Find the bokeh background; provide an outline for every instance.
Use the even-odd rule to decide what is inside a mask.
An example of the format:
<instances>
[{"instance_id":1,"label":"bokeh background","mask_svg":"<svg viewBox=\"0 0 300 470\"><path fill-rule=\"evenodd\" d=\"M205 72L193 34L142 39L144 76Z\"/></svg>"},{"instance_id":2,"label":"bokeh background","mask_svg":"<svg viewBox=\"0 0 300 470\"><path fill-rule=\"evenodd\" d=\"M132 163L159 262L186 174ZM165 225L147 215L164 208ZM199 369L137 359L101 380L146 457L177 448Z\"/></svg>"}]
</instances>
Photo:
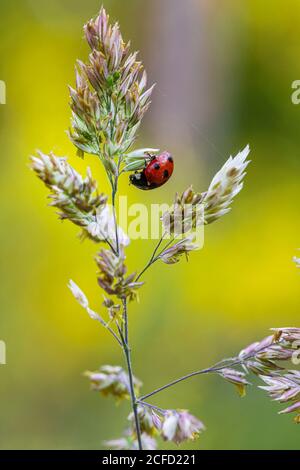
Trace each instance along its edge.
<instances>
[{"instance_id":1,"label":"bokeh background","mask_svg":"<svg viewBox=\"0 0 300 470\"><path fill-rule=\"evenodd\" d=\"M175 156L176 170L170 182L159 190L145 194L128 185L126 178L122 181L121 194L128 194L130 202L170 202L175 191L182 191L192 182L196 190L205 190L211 178L227 158L250 143L252 160L244 189L235 202L232 213L206 229L204 249L175 266L156 265L147 274L140 301L129 308L135 374L143 379L145 392L187 372L207 366L226 356L232 356L248 343L266 336L270 327L299 325L300 277L291 259L300 245L299 189L300 171L300 107L291 103L291 83L300 77L300 5L298 0L273 0L271 4L257 0L137 0L103 0L111 16L120 22L123 34L140 52L151 81L157 82L152 107L144 121L138 145L169 149ZM0 338L7 344L7 365L0 366L0 446L4 449L102 448L102 439L119 437L129 411L127 402L115 407L115 403L89 391L89 385L82 372L107 363L120 364L124 360L108 335L96 325L74 301L66 286L71 277L86 291L95 308L100 306L103 297L96 284L94 257L96 245L78 241L76 227L58 222L53 210L46 207L47 191L28 169L28 157L38 148L68 156L78 171L90 165L104 190L108 190L104 174L95 158L89 157L80 162L66 134L70 119L67 84L74 84L74 63L77 58L85 59L89 50L83 39L82 26L100 7L99 0L2 0L0 6L0 78L7 84L7 104L0 107L0 192L1 240L0 289L1 295ZM230 385L213 376L194 379L157 396L153 402L163 407L188 408L205 422L208 430L194 443L182 448L207 449L299 449L299 430L289 416L278 416L279 405L270 402L263 391L251 386L246 398L240 399ZM140 269L148 258L153 245L152 240L132 243L128 251L129 269Z\"/></svg>"}]
</instances>

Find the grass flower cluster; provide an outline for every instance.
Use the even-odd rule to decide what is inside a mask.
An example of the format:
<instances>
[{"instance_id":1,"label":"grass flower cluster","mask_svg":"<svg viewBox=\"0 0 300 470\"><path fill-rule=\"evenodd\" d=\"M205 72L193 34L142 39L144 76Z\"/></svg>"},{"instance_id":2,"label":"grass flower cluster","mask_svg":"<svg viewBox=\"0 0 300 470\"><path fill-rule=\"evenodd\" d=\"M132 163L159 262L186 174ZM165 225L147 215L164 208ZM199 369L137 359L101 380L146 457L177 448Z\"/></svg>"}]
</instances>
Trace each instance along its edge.
<instances>
[{"instance_id":1,"label":"grass flower cluster","mask_svg":"<svg viewBox=\"0 0 300 470\"><path fill-rule=\"evenodd\" d=\"M130 400L131 407L123 437L105 442L110 449L155 449L158 445L157 438L178 444L198 437L205 429L205 424L185 409L163 409L151 404L148 399L160 392L192 377L213 373L235 386L241 396L245 395L251 373L259 376L265 385L261 386L272 399L289 405L281 413L300 412L300 373L284 367L297 351L300 338L300 328L283 328L275 331L267 338L244 349L236 357L225 360L207 369L196 371L174 380L149 393L141 394L142 382L133 373L132 355L130 343L128 304L135 300L144 283L141 279L145 272L158 260L170 265L176 263L198 248L195 233L199 227L213 222L228 213L235 198L242 188L250 150L248 146L235 157L230 157L213 178L207 191L197 193L190 186L182 194L178 193L170 210L164 213L161 220L163 233L147 264L141 272L128 273L126 265L126 248L130 242L129 238L118 225L116 210L119 178L125 173L142 169L150 153L157 154L159 149L147 148L134 148L141 120L149 107L153 86L147 87L147 76L135 52L131 51L130 44L123 41L118 24L111 24L105 10L101 8L99 15L87 23L84 29L90 52L87 63L78 60L75 86L70 88L70 103L72 114L69 136L76 148L79 157L89 154L95 156L104 167L111 186L110 198L99 191L97 182L93 178L88 168L85 178L76 171L65 158L40 152L31 158L31 167L50 191L50 205L56 207L60 219L68 220L81 228L81 236L100 245L95 259L97 267L97 283L105 295L100 313L94 310L86 296L74 281L69 281L69 288L80 306L85 309L90 317L106 329L124 355L125 367L102 365L99 370L85 373L93 391L112 397L117 401ZM300 421L297 413L296 422Z\"/></svg>"}]
</instances>

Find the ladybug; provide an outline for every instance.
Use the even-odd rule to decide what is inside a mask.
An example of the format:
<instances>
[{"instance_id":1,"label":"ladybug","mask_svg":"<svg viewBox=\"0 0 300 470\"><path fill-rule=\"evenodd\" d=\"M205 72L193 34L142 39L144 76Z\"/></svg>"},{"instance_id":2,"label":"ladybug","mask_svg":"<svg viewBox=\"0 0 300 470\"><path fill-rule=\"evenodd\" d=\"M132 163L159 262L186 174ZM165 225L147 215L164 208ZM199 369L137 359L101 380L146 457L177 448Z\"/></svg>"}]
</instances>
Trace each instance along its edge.
<instances>
[{"instance_id":1,"label":"ladybug","mask_svg":"<svg viewBox=\"0 0 300 470\"><path fill-rule=\"evenodd\" d=\"M136 172L130 176L130 182L139 189L144 190L149 190L154 189L161 186L166 183L171 176L173 172L174 166L174 162L172 157L170 153L166 151L156 156L150 154L150 161L148 162L143 170Z\"/></svg>"}]
</instances>

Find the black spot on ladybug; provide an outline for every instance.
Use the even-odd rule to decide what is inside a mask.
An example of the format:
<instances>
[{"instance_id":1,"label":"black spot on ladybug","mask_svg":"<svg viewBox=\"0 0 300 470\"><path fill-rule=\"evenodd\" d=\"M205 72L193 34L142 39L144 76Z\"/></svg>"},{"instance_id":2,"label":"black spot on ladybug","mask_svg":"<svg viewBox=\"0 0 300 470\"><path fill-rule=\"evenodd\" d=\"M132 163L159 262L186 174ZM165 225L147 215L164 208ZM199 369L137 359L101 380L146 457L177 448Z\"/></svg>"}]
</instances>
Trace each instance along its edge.
<instances>
[{"instance_id":1,"label":"black spot on ladybug","mask_svg":"<svg viewBox=\"0 0 300 470\"><path fill-rule=\"evenodd\" d=\"M172 163L173 161L173 159L170 155L168 158L168 161Z\"/></svg>"},{"instance_id":2,"label":"black spot on ladybug","mask_svg":"<svg viewBox=\"0 0 300 470\"><path fill-rule=\"evenodd\" d=\"M160 169L160 165L157 163L154 164L154 169L159 170Z\"/></svg>"},{"instance_id":3,"label":"black spot on ladybug","mask_svg":"<svg viewBox=\"0 0 300 470\"><path fill-rule=\"evenodd\" d=\"M163 175L165 179L166 178L170 175L169 174L168 170L164 170L164 171Z\"/></svg>"}]
</instances>

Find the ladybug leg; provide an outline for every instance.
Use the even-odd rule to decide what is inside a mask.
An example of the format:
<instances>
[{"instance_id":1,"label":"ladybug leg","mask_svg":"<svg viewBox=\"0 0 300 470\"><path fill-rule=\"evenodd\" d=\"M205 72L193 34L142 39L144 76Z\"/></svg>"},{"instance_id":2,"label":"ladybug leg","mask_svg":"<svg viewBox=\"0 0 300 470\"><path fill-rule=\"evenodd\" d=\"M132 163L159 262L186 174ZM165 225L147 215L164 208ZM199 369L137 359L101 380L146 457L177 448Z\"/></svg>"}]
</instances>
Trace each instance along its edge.
<instances>
[{"instance_id":1,"label":"ladybug leg","mask_svg":"<svg viewBox=\"0 0 300 470\"><path fill-rule=\"evenodd\" d=\"M153 155L149 154L151 153L145 152L145 156L148 156L150 160L150 161L146 159L144 161L144 169L146 168L148 164L152 161Z\"/></svg>"},{"instance_id":2,"label":"ladybug leg","mask_svg":"<svg viewBox=\"0 0 300 470\"><path fill-rule=\"evenodd\" d=\"M152 162L155 158L156 160L156 155L154 155L150 153L146 152L145 155L146 155L150 158L150 162Z\"/></svg>"}]
</instances>

